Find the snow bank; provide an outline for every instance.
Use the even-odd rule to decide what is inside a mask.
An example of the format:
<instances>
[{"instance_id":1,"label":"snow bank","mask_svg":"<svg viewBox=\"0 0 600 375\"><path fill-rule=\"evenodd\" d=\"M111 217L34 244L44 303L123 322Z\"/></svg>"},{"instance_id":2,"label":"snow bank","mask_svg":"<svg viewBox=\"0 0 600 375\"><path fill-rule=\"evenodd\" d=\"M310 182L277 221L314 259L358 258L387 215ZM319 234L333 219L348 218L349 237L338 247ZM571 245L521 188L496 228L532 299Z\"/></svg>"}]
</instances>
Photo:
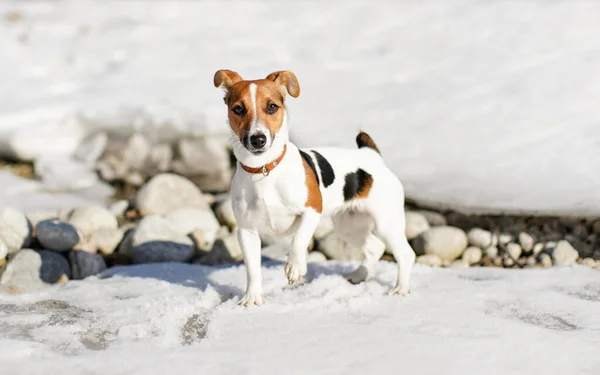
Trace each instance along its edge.
<instances>
[{"instance_id":1,"label":"snow bank","mask_svg":"<svg viewBox=\"0 0 600 375\"><path fill-rule=\"evenodd\" d=\"M359 126L372 134L388 162L405 183L408 195L427 203L473 211L535 212L549 214L600 214L600 183L596 175L600 167L599 127L600 113L600 46L597 41L600 4L593 2L483 2L479 1L439 2L293 2L275 6L270 2L191 1L187 2L116 2L67 0L58 2L5 2L0 5L0 15L14 12L0 23L0 135L4 152L31 157L47 153L72 152L84 133L101 126L119 129L145 129L149 132L225 131L221 94L211 86L215 70L228 67L249 78L261 77L276 69L292 69L298 76L303 90L300 99L290 100L292 136L301 145L353 145L354 135ZM46 142L51 132L55 142Z\"/></svg>"},{"instance_id":2,"label":"snow bank","mask_svg":"<svg viewBox=\"0 0 600 375\"><path fill-rule=\"evenodd\" d=\"M404 372L424 374L447 373L526 374L592 374L600 371L600 360L597 355L600 306L600 273L581 266L540 270L434 269L416 265L413 292L408 298L384 296L395 277L395 264L380 262L374 279L360 285L351 285L339 275L355 266L349 263L310 263L307 283L289 287L286 283L281 262L264 264L266 306L247 310L237 305L245 279L244 266L216 267L182 264L159 264L110 269L103 279L93 278L19 296L0 295L0 359L4 372L14 374L162 374L166 373L257 374L351 374Z\"/></svg>"}]
</instances>

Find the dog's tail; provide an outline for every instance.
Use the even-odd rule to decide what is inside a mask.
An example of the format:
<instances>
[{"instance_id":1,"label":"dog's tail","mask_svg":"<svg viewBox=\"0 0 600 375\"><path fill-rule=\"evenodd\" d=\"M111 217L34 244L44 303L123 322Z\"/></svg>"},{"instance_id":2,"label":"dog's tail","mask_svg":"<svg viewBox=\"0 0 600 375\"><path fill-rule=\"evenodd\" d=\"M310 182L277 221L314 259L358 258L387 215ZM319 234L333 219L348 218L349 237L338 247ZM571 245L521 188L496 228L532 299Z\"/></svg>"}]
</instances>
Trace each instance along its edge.
<instances>
[{"instance_id":1,"label":"dog's tail","mask_svg":"<svg viewBox=\"0 0 600 375\"><path fill-rule=\"evenodd\" d=\"M366 133L364 131L360 131L356 138L356 142L359 148L367 147L372 149L378 153L381 154L378 148L372 138Z\"/></svg>"}]
</instances>

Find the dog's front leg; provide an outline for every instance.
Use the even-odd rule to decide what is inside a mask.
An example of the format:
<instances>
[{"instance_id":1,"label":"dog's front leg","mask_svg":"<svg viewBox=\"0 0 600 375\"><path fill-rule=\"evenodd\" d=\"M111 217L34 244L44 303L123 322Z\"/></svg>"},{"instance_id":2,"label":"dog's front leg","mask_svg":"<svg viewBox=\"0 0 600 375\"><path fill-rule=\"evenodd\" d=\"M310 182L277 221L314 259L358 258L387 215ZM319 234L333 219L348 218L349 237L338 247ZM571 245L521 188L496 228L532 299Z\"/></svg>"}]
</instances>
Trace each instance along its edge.
<instances>
[{"instance_id":1,"label":"dog's front leg","mask_svg":"<svg viewBox=\"0 0 600 375\"><path fill-rule=\"evenodd\" d=\"M261 263L261 241L258 232L254 229L250 229L238 228L238 240L243 254L247 275L247 287L245 296L240 300L239 304L244 306L255 305L262 305L264 301L262 286Z\"/></svg>"},{"instance_id":2,"label":"dog's front leg","mask_svg":"<svg viewBox=\"0 0 600 375\"><path fill-rule=\"evenodd\" d=\"M308 247L316 229L320 221L320 214L311 209L305 210L299 218L300 222L298 228L292 240L291 248L288 254L288 259L285 265L285 273L289 283L291 284L297 281L307 273L307 257Z\"/></svg>"}]
</instances>

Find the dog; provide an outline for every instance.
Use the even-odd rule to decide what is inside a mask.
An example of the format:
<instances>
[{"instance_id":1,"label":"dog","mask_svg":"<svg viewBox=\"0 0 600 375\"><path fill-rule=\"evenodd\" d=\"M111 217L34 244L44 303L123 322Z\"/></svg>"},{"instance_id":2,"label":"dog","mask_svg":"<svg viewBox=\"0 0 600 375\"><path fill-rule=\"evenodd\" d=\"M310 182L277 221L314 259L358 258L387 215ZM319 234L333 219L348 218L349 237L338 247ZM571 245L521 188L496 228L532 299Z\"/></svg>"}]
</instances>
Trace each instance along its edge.
<instances>
[{"instance_id":1,"label":"dog","mask_svg":"<svg viewBox=\"0 0 600 375\"><path fill-rule=\"evenodd\" d=\"M385 164L376 145L369 135L362 131L356 136L357 149L330 147L300 149L289 141L288 118L285 101L287 95L296 98L300 95L300 87L295 74L289 71L279 71L269 74L265 79L245 80L236 72L229 70L218 70L214 76L214 86L224 90L224 100L228 110L228 123L232 132L232 148L237 161L237 167L231 183L232 210L238 223L238 238L247 272L246 294L238 303L244 306L264 304L261 271L261 235L291 237L291 244L284 269L289 284L300 280L307 273L307 249L323 214L330 215L336 233L342 240L364 252L364 259L355 271L346 276L351 283L360 283L370 276L386 248L391 250L398 266L397 282L388 294L407 295L410 290L410 281L415 255L405 235L404 192L401 182Z\"/></svg>"}]
</instances>

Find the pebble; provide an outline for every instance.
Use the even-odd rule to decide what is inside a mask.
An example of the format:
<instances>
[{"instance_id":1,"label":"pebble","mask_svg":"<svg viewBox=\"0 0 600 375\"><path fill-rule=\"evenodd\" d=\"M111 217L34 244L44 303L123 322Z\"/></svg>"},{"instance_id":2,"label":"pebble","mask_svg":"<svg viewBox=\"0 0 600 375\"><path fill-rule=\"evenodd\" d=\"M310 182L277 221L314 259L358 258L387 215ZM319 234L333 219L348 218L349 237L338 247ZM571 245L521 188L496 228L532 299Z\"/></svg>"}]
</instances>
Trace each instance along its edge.
<instances>
[{"instance_id":1,"label":"pebble","mask_svg":"<svg viewBox=\"0 0 600 375\"><path fill-rule=\"evenodd\" d=\"M0 239L0 262L3 262L3 261L7 256L8 254L8 248L4 241ZM0 266L0 268L3 264L3 263Z\"/></svg>"},{"instance_id":2,"label":"pebble","mask_svg":"<svg viewBox=\"0 0 600 375\"><path fill-rule=\"evenodd\" d=\"M421 235L415 243L415 252L422 254L436 254L443 260L453 261L462 255L468 244L468 238L464 231L459 228L448 226L441 226L439 227L434 227Z\"/></svg>"},{"instance_id":3,"label":"pebble","mask_svg":"<svg viewBox=\"0 0 600 375\"><path fill-rule=\"evenodd\" d=\"M587 257L581 260L581 262L582 265L592 268L594 268L596 264L596 262L593 258Z\"/></svg>"},{"instance_id":4,"label":"pebble","mask_svg":"<svg viewBox=\"0 0 600 375\"><path fill-rule=\"evenodd\" d=\"M70 277L70 269L68 261L60 254L48 250L36 251L29 249L23 249L16 254L8 263L0 279L0 284L7 285L18 289L22 291L31 291L38 290L52 284L60 282Z\"/></svg>"},{"instance_id":5,"label":"pebble","mask_svg":"<svg viewBox=\"0 0 600 375\"><path fill-rule=\"evenodd\" d=\"M529 252L533 250L534 244L534 238L529 234L525 232L521 232L518 236L518 241L523 251L528 253Z\"/></svg>"},{"instance_id":6,"label":"pebble","mask_svg":"<svg viewBox=\"0 0 600 375\"><path fill-rule=\"evenodd\" d=\"M557 243L557 245L552 252L552 257L555 265L570 265L575 263L579 256L579 254L568 241L562 240Z\"/></svg>"},{"instance_id":7,"label":"pebble","mask_svg":"<svg viewBox=\"0 0 600 375\"><path fill-rule=\"evenodd\" d=\"M447 221L445 217L441 214L434 211L426 210L416 210L418 211L413 211L420 214L424 216L430 226L445 226L447 225Z\"/></svg>"},{"instance_id":8,"label":"pebble","mask_svg":"<svg viewBox=\"0 0 600 375\"><path fill-rule=\"evenodd\" d=\"M217 239L214 244L212 249L208 252L202 252L198 258L194 262L194 263L210 265L229 264L242 261L243 256L237 240L237 233L234 232L221 239Z\"/></svg>"},{"instance_id":9,"label":"pebble","mask_svg":"<svg viewBox=\"0 0 600 375\"><path fill-rule=\"evenodd\" d=\"M442 266L442 259L438 256L434 254L426 254L417 257L416 260L417 263L434 267L438 267Z\"/></svg>"},{"instance_id":10,"label":"pebble","mask_svg":"<svg viewBox=\"0 0 600 375\"><path fill-rule=\"evenodd\" d=\"M483 251L478 247L472 246L470 246L463 252L462 259L470 265L472 265L480 262L483 256Z\"/></svg>"},{"instance_id":11,"label":"pebble","mask_svg":"<svg viewBox=\"0 0 600 375\"><path fill-rule=\"evenodd\" d=\"M511 258L516 261L517 260L521 257L522 251L522 250L521 246L517 243L511 242L506 245L506 251L507 253L510 257Z\"/></svg>"},{"instance_id":12,"label":"pebble","mask_svg":"<svg viewBox=\"0 0 600 375\"><path fill-rule=\"evenodd\" d=\"M502 262L505 267L511 267L515 265L515 261L513 258L512 259L508 253L505 253L502 258Z\"/></svg>"},{"instance_id":13,"label":"pebble","mask_svg":"<svg viewBox=\"0 0 600 375\"><path fill-rule=\"evenodd\" d=\"M201 228L203 234L202 241L197 245L201 249L210 249L214 243L220 230L221 226L211 209L185 208L181 208L171 212L165 216L165 219L175 228L181 233L187 235Z\"/></svg>"},{"instance_id":14,"label":"pebble","mask_svg":"<svg viewBox=\"0 0 600 375\"><path fill-rule=\"evenodd\" d=\"M533 247L533 255L536 256L541 252L544 250L544 243L536 243Z\"/></svg>"},{"instance_id":15,"label":"pebble","mask_svg":"<svg viewBox=\"0 0 600 375\"><path fill-rule=\"evenodd\" d=\"M91 239L95 244L98 250L104 255L109 255L113 253L116 249L123 239L124 235L124 230L120 229L102 229L91 234Z\"/></svg>"},{"instance_id":16,"label":"pebble","mask_svg":"<svg viewBox=\"0 0 600 375\"><path fill-rule=\"evenodd\" d=\"M79 207L73 210L69 216L68 222L76 228L80 230L84 235L89 235L94 232L103 229L115 229L119 226L116 218L108 209L98 206L85 206L83 207Z\"/></svg>"},{"instance_id":17,"label":"pebble","mask_svg":"<svg viewBox=\"0 0 600 375\"><path fill-rule=\"evenodd\" d=\"M32 239L31 234L32 230L30 224L23 213L11 208L2 208L0 211L0 238L5 244L8 250L8 254L12 254L16 252L20 249L29 245Z\"/></svg>"},{"instance_id":18,"label":"pebble","mask_svg":"<svg viewBox=\"0 0 600 375\"><path fill-rule=\"evenodd\" d=\"M170 144L158 144L153 146L150 153L149 158L147 162L146 173L153 175L167 171L171 167L171 163L173 158L173 150Z\"/></svg>"},{"instance_id":19,"label":"pebble","mask_svg":"<svg viewBox=\"0 0 600 375\"><path fill-rule=\"evenodd\" d=\"M94 134L83 140L74 152L73 157L77 160L91 167L93 167L96 162L102 155L106 148L108 141L108 135L104 132L100 132Z\"/></svg>"},{"instance_id":20,"label":"pebble","mask_svg":"<svg viewBox=\"0 0 600 375\"><path fill-rule=\"evenodd\" d=\"M135 133L128 139L126 146L122 150L122 163L130 170L134 170L138 171L144 168L146 161L150 155L152 145L148 139L143 135L139 133Z\"/></svg>"},{"instance_id":21,"label":"pebble","mask_svg":"<svg viewBox=\"0 0 600 375\"><path fill-rule=\"evenodd\" d=\"M424 215L415 212L407 211L405 214L405 219L406 223L405 232L407 239L411 240L417 237L421 234L428 230L430 227L428 222Z\"/></svg>"},{"instance_id":22,"label":"pebble","mask_svg":"<svg viewBox=\"0 0 600 375\"><path fill-rule=\"evenodd\" d=\"M449 266L451 268L468 268L470 267L469 263L464 260L460 259L458 259L453 261L452 261Z\"/></svg>"},{"instance_id":23,"label":"pebble","mask_svg":"<svg viewBox=\"0 0 600 375\"><path fill-rule=\"evenodd\" d=\"M129 204L128 200L124 199L112 203L109 207L108 211L109 210L111 214L117 218L123 217L125 213L125 212L129 206Z\"/></svg>"},{"instance_id":24,"label":"pebble","mask_svg":"<svg viewBox=\"0 0 600 375\"><path fill-rule=\"evenodd\" d=\"M231 231L237 227L237 222L233 210L231 197L226 198L221 200L217 202L215 209L215 214L221 225L226 225Z\"/></svg>"},{"instance_id":25,"label":"pebble","mask_svg":"<svg viewBox=\"0 0 600 375\"><path fill-rule=\"evenodd\" d=\"M511 234L503 233L498 236L498 244L501 246L506 246L506 245L514 240L513 236Z\"/></svg>"},{"instance_id":26,"label":"pebble","mask_svg":"<svg viewBox=\"0 0 600 375\"><path fill-rule=\"evenodd\" d=\"M526 258L526 266L532 267L536 265L536 260L534 256L530 256Z\"/></svg>"},{"instance_id":27,"label":"pebble","mask_svg":"<svg viewBox=\"0 0 600 375\"><path fill-rule=\"evenodd\" d=\"M180 208L197 208L206 210L211 209L203 197L201 191L191 182L185 178L175 174L168 173L164 173L155 176L138 191L136 198L136 205L143 215L158 214L163 215Z\"/></svg>"},{"instance_id":28,"label":"pebble","mask_svg":"<svg viewBox=\"0 0 600 375\"><path fill-rule=\"evenodd\" d=\"M62 222L58 220L45 220L39 222L36 226L35 231L38 240L43 247L51 250L60 251L67 251L73 249L79 242L81 238L75 227L68 223Z\"/></svg>"},{"instance_id":29,"label":"pebble","mask_svg":"<svg viewBox=\"0 0 600 375\"><path fill-rule=\"evenodd\" d=\"M25 215L31 226L33 228L35 228L40 221L56 219L58 219L59 212L57 211L37 211L35 212L28 213ZM35 236L35 233L32 234Z\"/></svg>"},{"instance_id":30,"label":"pebble","mask_svg":"<svg viewBox=\"0 0 600 375\"><path fill-rule=\"evenodd\" d=\"M133 263L179 262L186 262L192 259L195 252L192 240L187 236L181 233L175 228L165 219L157 215L150 215L141 220L138 226L133 233L131 244L131 256Z\"/></svg>"},{"instance_id":31,"label":"pebble","mask_svg":"<svg viewBox=\"0 0 600 375\"><path fill-rule=\"evenodd\" d=\"M93 236L83 236L82 234L80 241L73 248L73 250L85 251L85 252L93 254L96 254L98 250L98 247Z\"/></svg>"},{"instance_id":32,"label":"pebble","mask_svg":"<svg viewBox=\"0 0 600 375\"><path fill-rule=\"evenodd\" d=\"M472 228L467 234L469 244L483 249L492 246L496 245L495 238L492 233L486 230L478 228Z\"/></svg>"},{"instance_id":33,"label":"pebble","mask_svg":"<svg viewBox=\"0 0 600 375\"><path fill-rule=\"evenodd\" d=\"M549 268L547 267L552 267L552 258L549 254L545 253L541 253L539 257L539 261L542 266L542 267Z\"/></svg>"},{"instance_id":34,"label":"pebble","mask_svg":"<svg viewBox=\"0 0 600 375\"><path fill-rule=\"evenodd\" d=\"M323 252L329 259L341 261L357 260L362 261L364 258L364 254L362 250L351 246L341 239L339 237L334 231L319 240L319 250Z\"/></svg>"},{"instance_id":35,"label":"pebble","mask_svg":"<svg viewBox=\"0 0 600 375\"><path fill-rule=\"evenodd\" d=\"M322 252L318 251L312 251L308 253L307 259L308 263L314 263L323 262L327 261L327 257Z\"/></svg>"},{"instance_id":36,"label":"pebble","mask_svg":"<svg viewBox=\"0 0 600 375\"><path fill-rule=\"evenodd\" d=\"M96 254L92 254L84 251L74 250L69 253L69 259L71 266L73 280L81 280L87 277L99 274L107 268L106 264L103 258Z\"/></svg>"},{"instance_id":37,"label":"pebble","mask_svg":"<svg viewBox=\"0 0 600 375\"><path fill-rule=\"evenodd\" d=\"M491 246L485 249L485 256L486 256L493 259L497 257L499 252L497 247L495 246Z\"/></svg>"}]
</instances>

